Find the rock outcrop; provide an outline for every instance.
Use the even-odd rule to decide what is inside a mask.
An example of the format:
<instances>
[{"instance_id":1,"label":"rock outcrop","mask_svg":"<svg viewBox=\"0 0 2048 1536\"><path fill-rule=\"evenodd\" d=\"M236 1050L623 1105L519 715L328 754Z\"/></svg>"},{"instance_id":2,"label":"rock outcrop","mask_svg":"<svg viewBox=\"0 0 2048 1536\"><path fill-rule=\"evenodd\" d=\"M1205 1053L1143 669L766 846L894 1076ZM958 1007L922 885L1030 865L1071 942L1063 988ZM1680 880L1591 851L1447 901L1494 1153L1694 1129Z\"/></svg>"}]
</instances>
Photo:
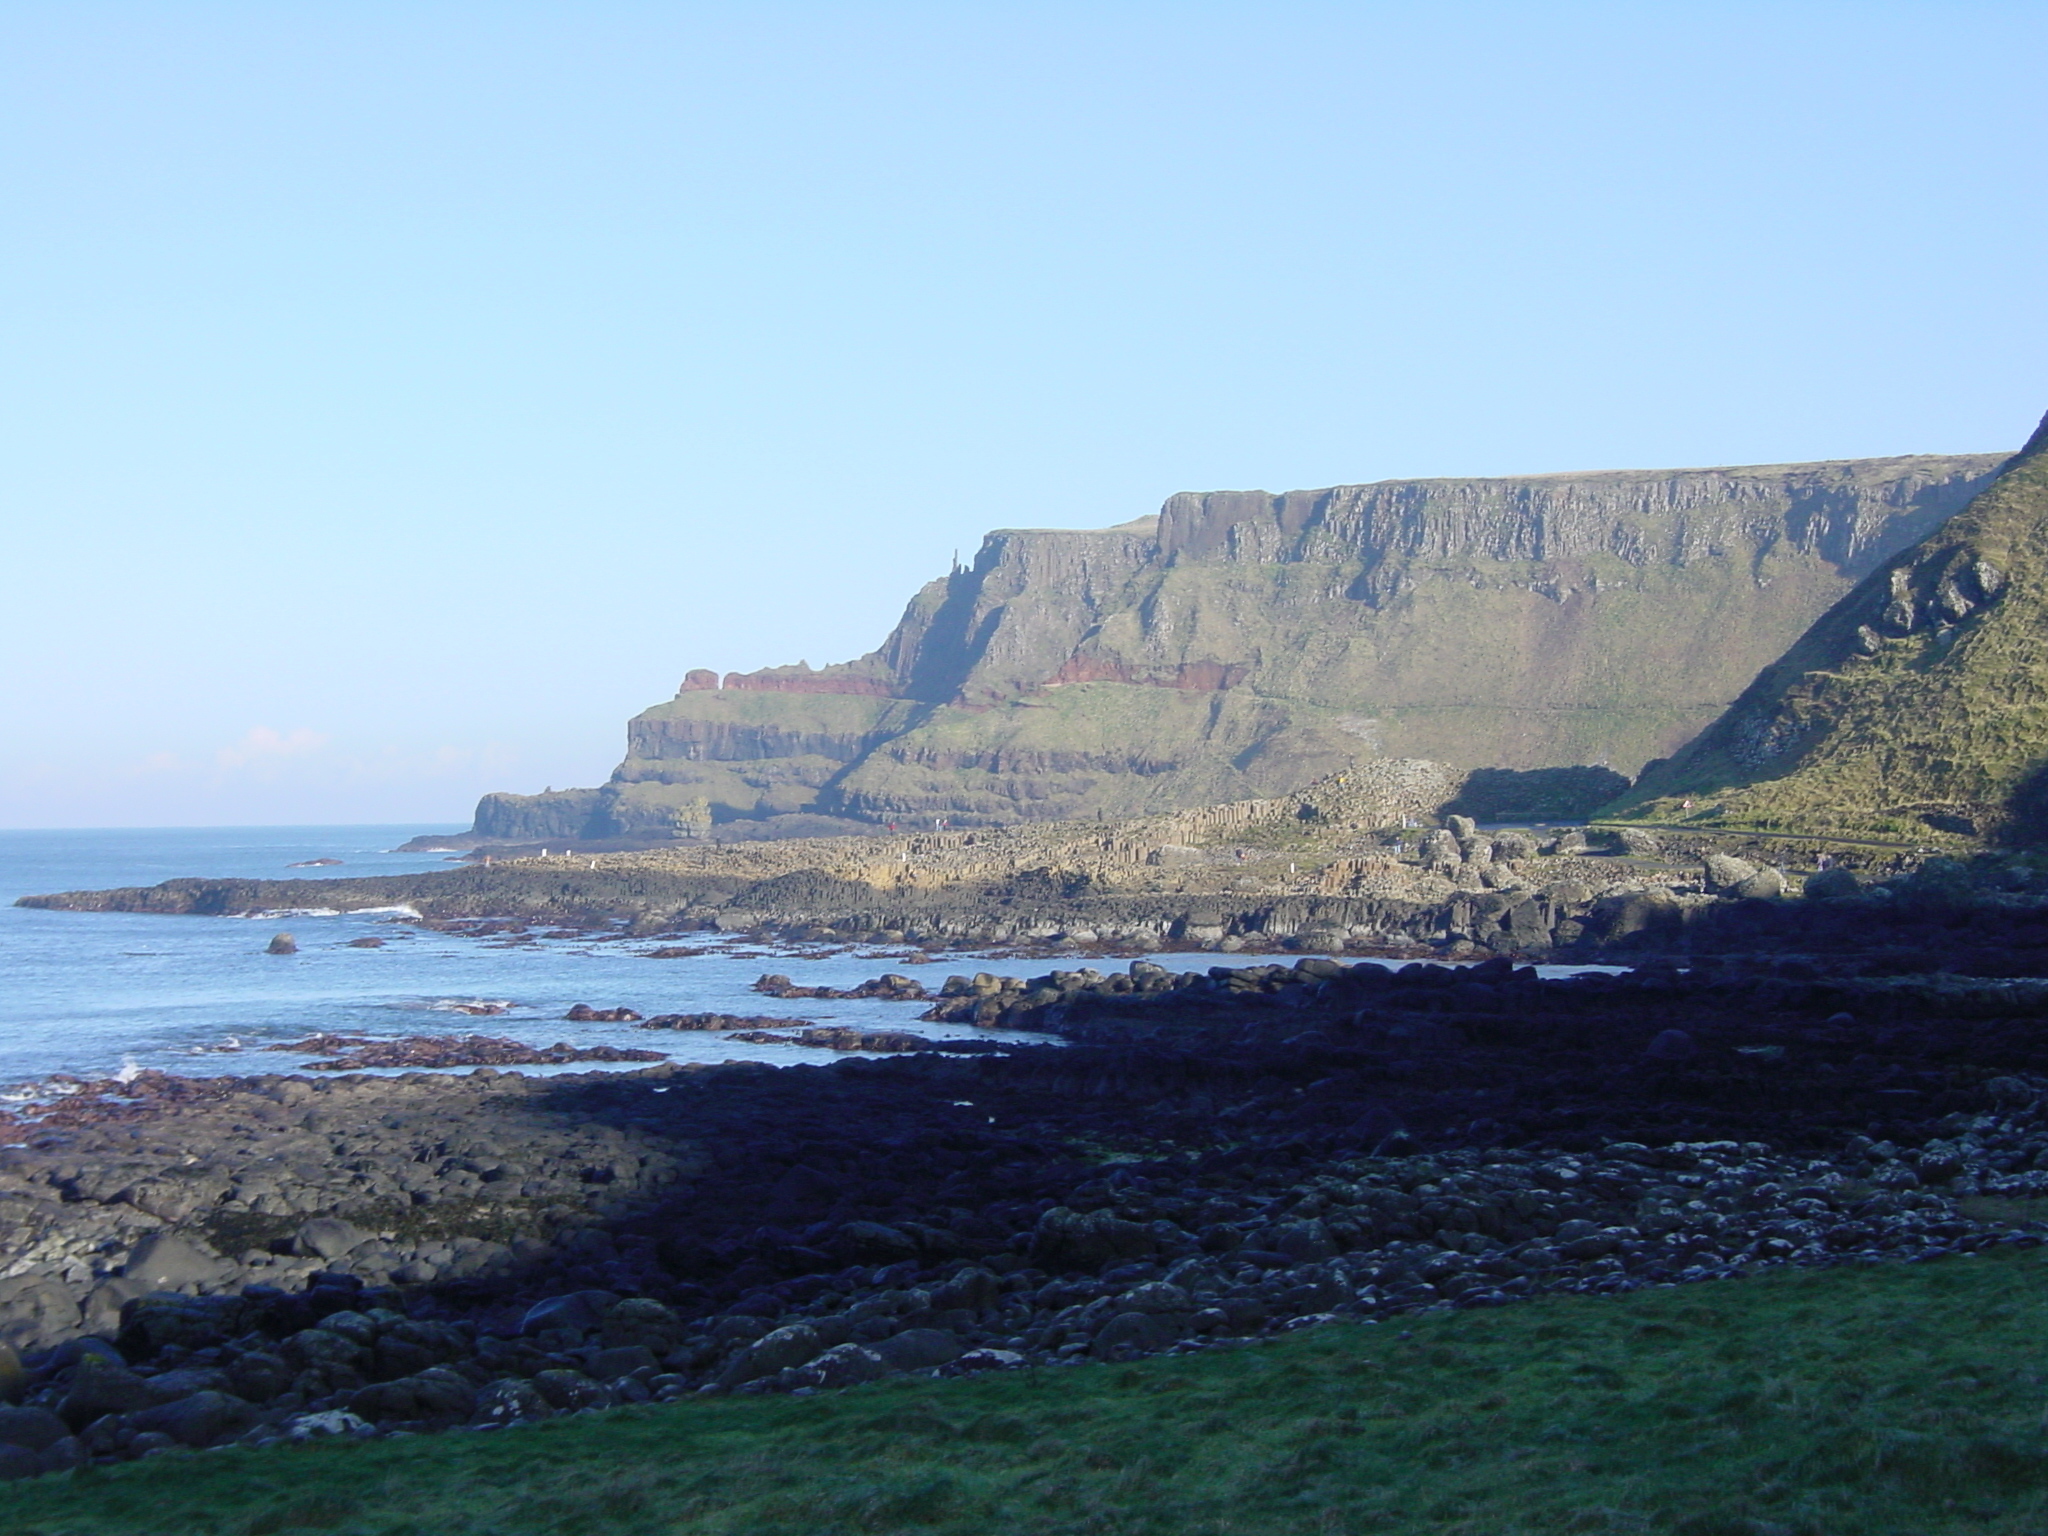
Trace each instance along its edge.
<instances>
[{"instance_id":1,"label":"rock outcrop","mask_svg":"<svg viewBox=\"0 0 2048 1536\"><path fill-rule=\"evenodd\" d=\"M1988 481L1997 456L1910 457L1791 466L1381 483L1285 493L1175 495L1157 516L1102 531L1006 530L990 534L973 564L923 588L880 649L849 664L688 676L675 697L630 722L626 757L608 785L536 796L488 795L478 807L476 835L503 842L656 840L704 835L713 825L822 814L867 823L945 819L958 826L1162 810L1284 792L1378 754L1515 770L1602 762L1627 773L1689 740L1785 644L1856 582L1945 521Z\"/></svg>"}]
</instances>

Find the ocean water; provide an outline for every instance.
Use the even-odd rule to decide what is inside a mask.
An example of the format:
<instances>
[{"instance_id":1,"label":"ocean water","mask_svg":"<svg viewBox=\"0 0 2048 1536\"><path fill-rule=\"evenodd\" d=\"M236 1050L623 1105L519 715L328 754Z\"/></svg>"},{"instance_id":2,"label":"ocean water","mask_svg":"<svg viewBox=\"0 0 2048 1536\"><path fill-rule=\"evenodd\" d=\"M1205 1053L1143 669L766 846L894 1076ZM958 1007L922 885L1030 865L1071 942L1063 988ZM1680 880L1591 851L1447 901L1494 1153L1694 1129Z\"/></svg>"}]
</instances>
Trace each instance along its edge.
<instances>
[{"instance_id":1,"label":"ocean water","mask_svg":"<svg viewBox=\"0 0 2048 1536\"><path fill-rule=\"evenodd\" d=\"M846 987L886 970L916 975L932 987L963 965L958 957L917 967L896 950L863 949L825 956L728 941L697 959L649 960L652 941L578 938L508 946L425 931L388 912L261 919L54 912L13 907L21 894L150 884L177 876L311 878L420 872L450 867L446 855L390 852L417 834L455 830L444 825L0 832L0 1090L19 1092L56 1074L103 1076L138 1066L191 1075L292 1071L315 1056L267 1049L323 1032L377 1037L480 1033L532 1044L614 1045L665 1050L677 1061L825 1061L835 1053L804 1047L729 1042L713 1033L638 1030L629 1024L572 1024L561 1017L574 1004L631 1008L643 1014L713 1011L875 1027L911 1027L930 1038L987 1037L969 1027L914 1023L921 1006L870 1000L783 1002L752 992L751 983L765 971L783 972L802 984ZM280 929L294 934L301 952L277 957L263 951ZM509 1004L508 1012L486 1017L464 1015L457 1005L485 1001ZM383 948L349 948L348 941L369 934L387 939ZM341 866L293 870L294 862L338 858ZM707 938L668 941L703 948Z\"/></svg>"}]
</instances>

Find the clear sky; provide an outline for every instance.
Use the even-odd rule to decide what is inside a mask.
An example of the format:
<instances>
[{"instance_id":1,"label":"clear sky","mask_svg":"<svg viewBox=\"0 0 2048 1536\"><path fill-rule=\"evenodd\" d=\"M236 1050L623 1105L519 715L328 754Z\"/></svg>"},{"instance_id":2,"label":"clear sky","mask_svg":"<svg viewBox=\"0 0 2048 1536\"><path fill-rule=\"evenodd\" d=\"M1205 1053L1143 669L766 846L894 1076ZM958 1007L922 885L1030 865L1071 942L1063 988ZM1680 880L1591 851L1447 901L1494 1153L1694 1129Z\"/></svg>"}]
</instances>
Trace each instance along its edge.
<instances>
[{"instance_id":1,"label":"clear sky","mask_svg":"<svg viewBox=\"0 0 2048 1536\"><path fill-rule=\"evenodd\" d=\"M2043 359L2047 5L2028 3L1395 4L873 3L0 2L0 644L0 826L465 820L478 792L600 782L620 754L624 719L670 694L684 670L844 660L877 644L913 590L996 526L1101 526L1145 514L1176 489L1302 487L1394 477L1761 462L2016 447L2048 405Z\"/></svg>"}]
</instances>

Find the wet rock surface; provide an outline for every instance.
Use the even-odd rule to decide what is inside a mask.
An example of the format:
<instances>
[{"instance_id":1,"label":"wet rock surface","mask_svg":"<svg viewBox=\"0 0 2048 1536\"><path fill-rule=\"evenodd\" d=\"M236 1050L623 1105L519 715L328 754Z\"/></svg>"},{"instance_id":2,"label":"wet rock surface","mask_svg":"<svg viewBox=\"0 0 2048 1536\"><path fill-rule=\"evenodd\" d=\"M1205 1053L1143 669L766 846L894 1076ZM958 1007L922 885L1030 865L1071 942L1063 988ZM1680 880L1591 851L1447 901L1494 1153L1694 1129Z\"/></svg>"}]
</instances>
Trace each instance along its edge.
<instances>
[{"instance_id":1,"label":"wet rock surface","mask_svg":"<svg viewBox=\"0 0 2048 1536\"><path fill-rule=\"evenodd\" d=\"M638 1027L650 1030L719 1031L777 1029L798 1029L810 1027L814 1021L798 1018L755 1015L736 1015L713 1012L701 1012L685 1014L662 1014L646 1020Z\"/></svg>"},{"instance_id":2,"label":"wet rock surface","mask_svg":"<svg viewBox=\"0 0 2048 1536\"><path fill-rule=\"evenodd\" d=\"M664 1052L611 1046L575 1047L562 1042L548 1047L535 1047L497 1036L412 1036L393 1039L321 1034L297 1042L264 1047L271 1051L316 1055L326 1058L303 1064L302 1071L348 1072L375 1069L434 1069L455 1067L570 1064L580 1062L652 1062L666 1059Z\"/></svg>"},{"instance_id":3,"label":"wet rock surface","mask_svg":"<svg viewBox=\"0 0 2048 1536\"><path fill-rule=\"evenodd\" d=\"M961 979L934 1006L1021 1008L1062 1047L992 1033L1000 1048L966 1057L926 1051L776 1069L749 1063L532 1079L485 1069L464 1077L175 1079L93 1084L52 1106L14 1116L0 1158L0 1328L22 1365L0 1373L0 1476L193 1446L521 1424L591 1408L706 1392L841 1389L902 1372L952 1373L1203 1348L1337 1316L1366 1317L1748 1273L1762 1266L1919 1259L2038 1239L2048 1207L2048 1055L2040 985L1944 975L1823 977L1796 960L1545 981L1502 960L1458 971L1307 962L1281 967Z\"/></svg>"},{"instance_id":4,"label":"wet rock surface","mask_svg":"<svg viewBox=\"0 0 2048 1536\"><path fill-rule=\"evenodd\" d=\"M848 1026L816 1026L790 1035L764 1030L747 1030L736 1032L727 1038L752 1043L786 1044L839 1051L859 1051L881 1053L897 1053L940 1048L938 1042L908 1031L862 1029Z\"/></svg>"}]
</instances>

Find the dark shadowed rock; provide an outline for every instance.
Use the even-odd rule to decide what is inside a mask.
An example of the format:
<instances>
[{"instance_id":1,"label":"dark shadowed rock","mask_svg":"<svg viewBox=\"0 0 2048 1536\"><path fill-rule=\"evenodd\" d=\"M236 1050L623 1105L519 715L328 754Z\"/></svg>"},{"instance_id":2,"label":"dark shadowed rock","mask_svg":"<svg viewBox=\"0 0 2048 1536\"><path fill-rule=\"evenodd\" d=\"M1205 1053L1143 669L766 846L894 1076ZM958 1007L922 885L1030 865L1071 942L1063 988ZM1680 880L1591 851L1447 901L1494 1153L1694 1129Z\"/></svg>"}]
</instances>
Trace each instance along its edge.
<instances>
[{"instance_id":1,"label":"dark shadowed rock","mask_svg":"<svg viewBox=\"0 0 2048 1536\"><path fill-rule=\"evenodd\" d=\"M912 1328L868 1345L890 1371L909 1371L930 1369L950 1363L963 1353L964 1347L960 1340L948 1331L928 1328Z\"/></svg>"},{"instance_id":2,"label":"dark shadowed rock","mask_svg":"<svg viewBox=\"0 0 2048 1536\"><path fill-rule=\"evenodd\" d=\"M23 1447L33 1452L42 1452L69 1435L71 1431L62 1418L45 1408L24 1406L0 1407L0 1442Z\"/></svg>"},{"instance_id":3,"label":"dark shadowed rock","mask_svg":"<svg viewBox=\"0 0 2048 1536\"><path fill-rule=\"evenodd\" d=\"M885 1265L917 1258L919 1250L916 1240L897 1228L870 1221L856 1220L842 1224L832 1239L832 1252L846 1263Z\"/></svg>"},{"instance_id":4,"label":"dark shadowed rock","mask_svg":"<svg viewBox=\"0 0 2048 1536\"><path fill-rule=\"evenodd\" d=\"M649 1298L633 1297L618 1302L604 1311L602 1318L602 1342L607 1347L643 1346L656 1355L665 1355L676 1347L682 1335L682 1321L671 1308Z\"/></svg>"},{"instance_id":5,"label":"dark shadowed rock","mask_svg":"<svg viewBox=\"0 0 2048 1536\"><path fill-rule=\"evenodd\" d=\"M159 1400L145 1380L133 1372L98 1355L91 1355L81 1359L66 1393L56 1411L74 1429L80 1429L105 1415L128 1413L156 1406Z\"/></svg>"},{"instance_id":6,"label":"dark shadowed rock","mask_svg":"<svg viewBox=\"0 0 2048 1536\"><path fill-rule=\"evenodd\" d=\"M1820 900L1843 899L1859 895L1864 884L1854 870L1839 865L1807 877L1803 884L1803 895L1809 899Z\"/></svg>"},{"instance_id":7,"label":"dark shadowed rock","mask_svg":"<svg viewBox=\"0 0 2048 1536\"><path fill-rule=\"evenodd\" d=\"M1172 1318L1134 1311L1118 1313L1106 1322L1091 1342L1090 1353L1099 1356L1107 1356L1120 1349L1148 1351L1162 1347L1176 1338L1181 1330Z\"/></svg>"},{"instance_id":8,"label":"dark shadowed rock","mask_svg":"<svg viewBox=\"0 0 2048 1536\"><path fill-rule=\"evenodd\" d=\"M1153 1234L1146 1226L1101 1213L1083 1213L1064 1207L1055 1207L1040 1217L1032 1237L1031 1262L1049 1270L1098 1270L1107 1265L1149 1256L1157 1248Z\"/></svg>"},{"instance_id":9,"label":"dark shadowed rock","mask_svg":"<svg viewBox=\"0 0 2048 1536\"><path fill-rule=\"evenodd\" d=\"M238 1396L255 1403L267 1403L290 1387L294 1373L279 1355L263 1351L252 1351L235 1356L228 1369L231 1390Z\"/></svg>"},{"instance_id":10,"label":"dark shadowed rock","mask_svg":"<svg viewBox=\"0 0 2048 1536\"><path fill-rule=\"evenodd\" d=\"M612 1381L644 1368L650 1370L656 1367L658 1362L653 1352L643 1345L636 1344L601 1348L591 1358L588 1370L593 1378L600 1381Z\"/></svg>"},{"instance_id":11,"label":"dark shadowed rock","mask_svg":"<svg viewBox=\"0 0 2048 1536\"><path fill-rule=\"evenodd\" d=\"M736 1355L718 1377L718 1384L727 1387L738 1386L789 1368L806 1365L823 1351L823 1342L816 1330L808 1324L798 1323L775 1329Z\"/></svg>"},{"instance_id":12,"label":"dark shadowed rock","mask_svg":"<svg viewBox=\"0 0 2048 1536\"><path fill-rule=\"evenodd\" d=\"M366 1386L352 1394L345 1405L348 1411L372 1422L393 1419L456 1423L468 1420L477 1407L477 1388L456 1371L436 1367L412 1376Z\"/></svg>"},{"instance_id":13,"label":"dark shadowed rock","mask_svg":"<svg viewBox=\"0 0 2048 1536\"><path fill-rule=\"evenodd\" d=\"M521 1322L520 1333L530 1336L557 1329L585 1335L602 1327L606 1311L620 1299L613 1292L589 1290L548 1298L528 1309Z\"/></svg>"},{"instance_id":14,"label":"dark shadowed rock","mask_svg":"<svg viewBox=\"0 0 2048 1536\"><path fill-rule=\"evenodd\" d=\"M1656 1035L1645 1048L1645 1056L1651 1060L1663 1062L1676 1062L1691 1059L1697 1052L1696 1042L1688 1032L1677 1029L1667 1029Z\"/></svg>"},{"instance_id":15,"label":"dark shadowed rock","mask_svg":"<svg viewBox=\"0 0 2048 1536\"><path fill-rule=\"evenodd\" d=\"M138 1433L162 1433L187 1446L199 1449L252 1428L258 1415L254 1405L222 1391L206 1390L129 1415L129 1421Z\"/></svg>"}]
</instances>

